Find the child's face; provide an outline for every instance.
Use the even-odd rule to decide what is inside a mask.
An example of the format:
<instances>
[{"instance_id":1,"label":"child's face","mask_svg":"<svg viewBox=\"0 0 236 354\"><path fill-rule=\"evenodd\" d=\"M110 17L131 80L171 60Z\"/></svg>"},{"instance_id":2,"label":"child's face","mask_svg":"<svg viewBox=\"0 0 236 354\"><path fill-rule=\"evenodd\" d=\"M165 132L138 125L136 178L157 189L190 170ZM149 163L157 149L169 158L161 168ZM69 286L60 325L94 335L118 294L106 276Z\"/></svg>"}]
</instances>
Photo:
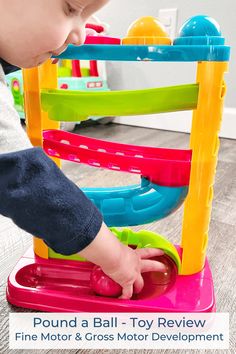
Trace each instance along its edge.
<instances>
[{"instance_id":1,"label":"child's face","mask_svg":"<svg viewBox=\"0 0 236 354\"><path fill-rule=\"evenodd\" d=\"M0 0L0 57L12 64L23 68L36 66L42 63L54 54L58 54L66 49L69 44L83 44L85 37L85 32L84 27L86 22L91 15L109 1L107 0L6 0Z\"/></svg>"}]
</instances>

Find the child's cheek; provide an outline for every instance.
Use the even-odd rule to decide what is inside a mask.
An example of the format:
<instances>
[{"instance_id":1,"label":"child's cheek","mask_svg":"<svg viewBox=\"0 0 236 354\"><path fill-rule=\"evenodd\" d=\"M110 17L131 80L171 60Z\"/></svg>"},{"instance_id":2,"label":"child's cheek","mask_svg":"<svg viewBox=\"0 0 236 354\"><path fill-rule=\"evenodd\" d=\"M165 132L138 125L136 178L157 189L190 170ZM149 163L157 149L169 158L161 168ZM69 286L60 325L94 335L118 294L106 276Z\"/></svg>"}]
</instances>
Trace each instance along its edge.
<instances>
[{"instance_id":1,"label":"child's cheek","mask_svg":"<svg viewBox=\"0 0 236 354\"><path fill-rule=\"evenodd\" d=\"M66 31L61 28L58 28L58 26L50 27L52 26L43 29L38 37L37 45L40 52L47 52L54 51L59 48L61 48L64 44L68 35L67 35Z\"/></svg>"}]
</instances>

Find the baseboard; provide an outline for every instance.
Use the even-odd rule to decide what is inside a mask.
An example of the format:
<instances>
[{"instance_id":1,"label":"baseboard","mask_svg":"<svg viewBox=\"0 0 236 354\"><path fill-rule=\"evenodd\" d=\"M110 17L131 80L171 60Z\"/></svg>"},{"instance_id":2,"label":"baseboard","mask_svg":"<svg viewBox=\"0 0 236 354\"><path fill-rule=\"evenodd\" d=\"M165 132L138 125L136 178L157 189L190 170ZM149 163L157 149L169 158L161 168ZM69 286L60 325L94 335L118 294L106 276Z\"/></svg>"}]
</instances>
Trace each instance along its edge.
<instances>
[{"instance_id":1,"label":"baseboard","mask_svg":"<svg viewBox=\"0 0 236 354\"><path fill-rule=\"evenodd\" d=\"M185 132L189 133L191 129L191 123L192 111L182 111L180 112L176 112L166 113L155 115L138 116L124 117L116 117L114 120L115 123L134 126L164 130L174 131L181 132ZM220 137L234 139L236 139L236 108L225 108L224 111L222 125L220 133Z\"/></svg>"}]
</instances>

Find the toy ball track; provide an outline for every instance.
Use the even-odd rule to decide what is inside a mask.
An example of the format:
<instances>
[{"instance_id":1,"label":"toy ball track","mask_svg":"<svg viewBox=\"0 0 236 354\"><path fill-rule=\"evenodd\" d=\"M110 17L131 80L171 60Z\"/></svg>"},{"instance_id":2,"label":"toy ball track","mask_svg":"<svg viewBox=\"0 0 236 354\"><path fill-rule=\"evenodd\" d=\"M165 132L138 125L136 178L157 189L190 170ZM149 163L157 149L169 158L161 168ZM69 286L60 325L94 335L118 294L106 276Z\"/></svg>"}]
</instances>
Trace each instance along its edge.
<instances>
[{"instance_id":1,"label":"toy ball track","mask_svg":"<svg viewBox=\"0 0 236 354\"><path fill-rule=\"evenodd\" d=\"M95 167L106 168L112 170L140 174L142 184L122 187L102 188L84 188L83 190L90 200L92 200L102 213L105 221L108 226L129 226L149 223L165 217L169 215L177 209L183 202L187 194L191 160L191 150L186 150L162 149L153 147L139 146L109 142L86 137L58 130L49 130L43 132L43 146L46 153L50 156L79 163L83 163Z\"/></svg>"}]
</instances>

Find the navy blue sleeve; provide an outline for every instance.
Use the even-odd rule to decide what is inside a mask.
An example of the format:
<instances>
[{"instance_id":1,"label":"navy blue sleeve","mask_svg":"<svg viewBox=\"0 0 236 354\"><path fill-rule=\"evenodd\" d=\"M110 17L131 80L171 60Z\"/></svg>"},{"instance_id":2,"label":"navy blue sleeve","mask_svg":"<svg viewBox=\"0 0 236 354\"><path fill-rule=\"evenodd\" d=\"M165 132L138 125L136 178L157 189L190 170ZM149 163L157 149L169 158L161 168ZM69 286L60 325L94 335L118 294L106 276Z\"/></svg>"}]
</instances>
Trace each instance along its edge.
<instances>
[{"instance_id":1,"label":"navy blue sleeve","mask_svg":"<svg viewBox=\"0 0 236 354\"><path fill-rule=\"evenodd\" d=\"M20 70L20 68L10 64L2 59L1 57L0 59L0 63L2 66L3 70L5 74L6 75L12 72Z\"/></svg>"},{"instance_id":2,"label":"navy blue sleeve","mask_svg":"<svg viewBox=\"0 0 236 354\"><path fill-rule=\"evenodd\" d=\"M68 179L51 159L47 157L41 148L33 148L25 150L0 155L0 214L12 219L14 223L31 234L43 239L46 244L56 252L65 255L70 255L80 251L90 244L99 231L102 223L102 216L96 207L75 184Z\"/></svg>"}]
</instances>

